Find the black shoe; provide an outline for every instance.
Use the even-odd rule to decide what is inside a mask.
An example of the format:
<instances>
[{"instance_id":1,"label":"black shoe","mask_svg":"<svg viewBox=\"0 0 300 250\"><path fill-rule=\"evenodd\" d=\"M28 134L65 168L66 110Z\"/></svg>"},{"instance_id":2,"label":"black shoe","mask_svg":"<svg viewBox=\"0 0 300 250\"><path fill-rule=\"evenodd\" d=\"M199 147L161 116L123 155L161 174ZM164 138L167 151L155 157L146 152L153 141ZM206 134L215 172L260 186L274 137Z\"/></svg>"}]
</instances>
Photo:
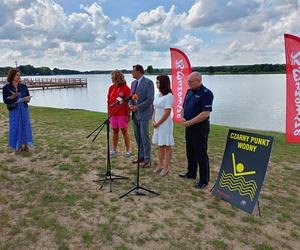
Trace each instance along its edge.
<instances>
[{"instance_id":1,"label":"black shoe","mask_svg":"<svg viewBox=\"0 0 300 250\"><path fill-rule=\"evenodd\" d=\"M136 160L131 161L133 162L132 163L136 164L139 163L143 163L144 162L144 158L140 158Z\"/></svg>"},{"instance_id":2,"label":"black shoe","mask_svg":"<svg viewBox=\"0 0 300 250\"><path fill-rule=\"evenodd\" d=\"M208 184L207 184L200 182L194 186L196 187L194 188L201 189L202 189L206 188Z\"/></svg>"},{"instance_id":3,"label":"black shoe","mask_svg":"<svg viewBox=\"0 0 300 250\"><path fill-rule=\"evenodd\" d=\"M179 177L186 179L196 179L196 175L195 177L191 176L187 173L183 174L179 174Z\"/></svg>"},{"instance_id":4,"label":"black shoe","mask_svg":"<svg viewBox=\"0 0 300 250\"><path fill-rule=\"evenodd\" d=\"M145 168L151 168L151 166L152 166L150 161L146 162L145 162L143 166Z\"/></svg>"}]
</instances>

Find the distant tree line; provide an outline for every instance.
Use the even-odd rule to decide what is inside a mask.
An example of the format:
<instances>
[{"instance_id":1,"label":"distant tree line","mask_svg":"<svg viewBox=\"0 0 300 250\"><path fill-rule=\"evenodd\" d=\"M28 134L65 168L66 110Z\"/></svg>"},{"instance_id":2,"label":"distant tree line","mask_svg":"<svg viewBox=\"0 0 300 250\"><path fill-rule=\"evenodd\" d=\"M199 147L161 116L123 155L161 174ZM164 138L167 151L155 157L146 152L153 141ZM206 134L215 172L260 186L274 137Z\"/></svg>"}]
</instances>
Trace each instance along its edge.
<instances>
[{"instance_id":1,"label":"distant tree line","mask_svg":"<svg viewBox=\"0 0 300 250\"><path fill-rule=\"evenodd\" d=\"M193 67L193 71L194 70L204 73L211 74L246 74L267 73L285 73L285 64L256 64L252 65L241 65L223 66L219 66L199 67Z\"/></svg>"},{"instance_id":2,"label":"distant tree line","mask_svg":"<svg viewBox=\"0 0 300 250\"><path fill-rule=\"evenodd\" d=\"M203 74L251 74L272 73L285 73L285 64L257 64L253 65L239 65L225 66L193 67L192 70L195 71L201 72ZM151 65L147 68L146 72L149 74L171 74L171 69L154 69Z\"/></svg>"},{"instance_id":3,"label":"distant tree line","mask_svg":"<svg viewBox=\"0 0 300 250\"><path fill-rule=\"evenodd\" d=\"M272 73L285 73L285 64L257 64L253 65L243 65L221 66L197 67L193 67L193 71L198 71L204 74L249 74ZM22 75L28 76L39 75L63 75L86 74L110 74L112 70L103 70L85 71L81 71L55 68L52 70L48 67L35 67L31 65L21 65L17 67L21 71ZM171 74L171 68L159 69L155 69L151 64L145 70L147 74L152 74L156 75L161 74ZM0 76L4 77L12 67L0 67ZM131 73L131 70L122 69L122 73Z\"/></svg>"},{"instance_id":4,"label":"distant tree line","mask_svg":"<svg viewBox=\"0 0 300 250\"><path fill-rule=\"evenodd\" d=\"M37 75L66 75L77 74L81 74L81 72L80 71L72 70L61 69L55 68L52 70L48 67L37 67L37 68L31 65L22 65L18 66L18 68L21 72L22 75L32 76ZM7 75L9 71L12 67L0 67L0 74L2 77Z\"/></svg>"}]
</instances>

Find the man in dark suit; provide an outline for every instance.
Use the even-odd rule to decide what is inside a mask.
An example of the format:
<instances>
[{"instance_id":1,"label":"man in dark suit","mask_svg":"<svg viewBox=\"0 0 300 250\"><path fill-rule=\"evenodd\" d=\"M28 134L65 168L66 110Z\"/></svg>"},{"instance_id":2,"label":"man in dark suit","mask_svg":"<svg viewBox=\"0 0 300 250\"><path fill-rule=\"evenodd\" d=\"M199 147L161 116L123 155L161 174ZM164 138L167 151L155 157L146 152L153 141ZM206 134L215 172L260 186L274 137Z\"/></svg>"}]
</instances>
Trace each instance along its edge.
<instances>
[{"instance_id":1,"label":"man in dark suit","mask_svg":"<svg viewBox=\"0 0 300 250\"><path fill-rule=\"evenodd\" d=\"M129 102L129 107L132 112L133 125L136 142L140 147L140 154L137 160L133 161L135 163L144 162L144 167L148 168L151 167L151 142L149 134L149 122L152 118L153 110L154 90L154 86L152 81L144 76L144 68L140 65L133 66L132 77L137 80L132 82L131 87L131 95L137 94L138 100Z\"/></svg>"}]
</instances>

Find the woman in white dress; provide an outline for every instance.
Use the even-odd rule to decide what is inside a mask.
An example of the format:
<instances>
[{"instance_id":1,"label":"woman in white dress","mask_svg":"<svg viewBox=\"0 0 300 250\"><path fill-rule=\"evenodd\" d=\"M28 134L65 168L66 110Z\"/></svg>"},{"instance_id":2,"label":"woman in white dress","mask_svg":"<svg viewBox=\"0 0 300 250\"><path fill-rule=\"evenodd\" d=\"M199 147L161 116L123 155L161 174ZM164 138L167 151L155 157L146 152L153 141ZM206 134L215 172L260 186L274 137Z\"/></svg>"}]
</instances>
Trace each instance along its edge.
<instances>
[{"instance_id":1,"label":"woman in white dress","mask_svg":"<svg viewBox=\"0 0 300 250\"><path fill-rule=\"evenodd\" d=\"M173 123L171 113L172 108L174 101L170 85L170 78L166 75L161 75L157 77L157 81L156 83L159 90L159 94L155 98L153 103L154 107L154 111L152 119L152 124L154 128L154 132L152 140L153 144L159 145L158 160L158 164L153 173L157 173L161 176L165 176L169 173L170 169L170 164L172 156L172 147L175 143L174 144L173 129Z\"/></svg>"}]
</instances>

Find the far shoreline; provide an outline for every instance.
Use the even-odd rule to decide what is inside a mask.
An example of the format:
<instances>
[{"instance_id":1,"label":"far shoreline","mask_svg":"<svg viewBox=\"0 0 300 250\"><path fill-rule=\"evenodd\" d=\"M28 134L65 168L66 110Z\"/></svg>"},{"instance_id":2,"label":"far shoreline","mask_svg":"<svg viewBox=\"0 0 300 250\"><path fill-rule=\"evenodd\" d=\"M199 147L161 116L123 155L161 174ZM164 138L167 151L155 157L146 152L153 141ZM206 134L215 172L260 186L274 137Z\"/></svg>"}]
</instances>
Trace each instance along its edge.
<instances>
[{"instance_id":1,"label":"far shoreline","mask_svg":"<svg viewBox=\"0 0 300 250\"><path fill-rule=\"evenodd\" d=\"M205 73L199 72L203 75L215 76L216 75L284 75L287 73L283 72L259 72L235 73ZM89 75L109 75L109 73L76 73L72 74L60 74L42 75L28 75L22 74L22 77L37 77L41 76L42 77L53 76L57 77L62 76L70 76ZM155 76L160 74L151 74L145 73L145 75L151 76ZM7 75L2 75L1 78L5 78L6 76ZM126 75L127 75L132 73L123 73ZM173 74L169 74L167 75L171 75Z\"/></svg>"},{"instance_id":2,"label":"far shoreline","mask_svg":"<svg viewBox=\"0 0 300 250\"><path fill-rule=\"evenodd\" d=\"M286 70L286 65L277 63L278 64L263 63L265 64L234 65L208 66L196 66L192 67L192 71L197 71L205 75L217 75L256 74L285 74ZM63 69L55 68L51 69L48 67L35 67L31 65L20 65L16 67L21 71L22 76L45 76L68 75L87 75L91 74L95 75L102 74L111 74L112 69L103 70L83 70ZM145 69L145 74L150 75L157 75L164 74L171 75L172 71L172 68L155 68L151 65L148 65ZM14 67L6 66L8 67L0 67L0 77L5 77L10 69ZM125 69L123 68L118 70L122 71L125 74L130 74L132 69Z\"/></svg>"}]
</instances>

